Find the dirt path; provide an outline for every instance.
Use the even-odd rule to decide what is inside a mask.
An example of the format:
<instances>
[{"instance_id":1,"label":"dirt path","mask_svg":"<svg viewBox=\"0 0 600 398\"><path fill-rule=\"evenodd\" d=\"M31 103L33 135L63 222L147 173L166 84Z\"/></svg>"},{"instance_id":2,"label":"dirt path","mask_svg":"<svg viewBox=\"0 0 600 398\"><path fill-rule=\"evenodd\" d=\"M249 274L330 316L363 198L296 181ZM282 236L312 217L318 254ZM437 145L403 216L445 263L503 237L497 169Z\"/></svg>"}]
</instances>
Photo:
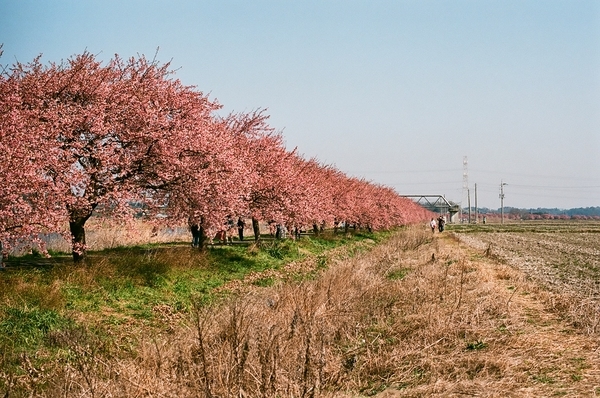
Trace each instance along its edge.
<instances>
[{"instance_id":1,"label":"dirt path","mask_svg":"<svg viewBox=\"0 0 600 398\"><path fill-rule=\"evenodd\" d=\"M469 271L469 278L464 287L464 317L471 318L470 325L473 344L466 350L458 345L449 336L433 355L432 362L438 362L438 368L431 371L435 375L426 383L413 385L403 389L389 389L377 395L381 398L388 397L472 396L485 397L549 397L553 396L586 397L600 396L600 340L598 335L590 335L566 320L559 311L555 311L549 303L562 300L562 296L550 293L530 278L522 271L510 266L500 258L485 252L486 245L468 245L448 234L437 235L431 248L436 248L436 252L429 254L425 248L421 256L434 254L439 267L460 260ZM495 307L485 301L496 302L501 301L501 305L496 305L496 314L489 312Z\"/></svg>"}]
</instances>

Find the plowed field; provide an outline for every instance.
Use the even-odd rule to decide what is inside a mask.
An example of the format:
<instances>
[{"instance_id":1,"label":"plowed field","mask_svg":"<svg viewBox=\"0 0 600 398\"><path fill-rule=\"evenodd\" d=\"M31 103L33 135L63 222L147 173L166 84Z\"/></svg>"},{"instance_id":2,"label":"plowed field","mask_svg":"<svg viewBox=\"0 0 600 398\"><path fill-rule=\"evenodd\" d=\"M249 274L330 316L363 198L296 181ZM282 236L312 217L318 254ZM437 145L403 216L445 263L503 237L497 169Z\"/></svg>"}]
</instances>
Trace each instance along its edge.
<instances>
[{"instance_id":1,"label":"plowed field","mask_svg":"<svg viewBox=\"0 0 600 398\"><path fill-rule=\"evenodd\" d=\"M533 279L556 292L574 294L585 299L600 300L600 222L567 221L557 222L547 222L539 221L499 225L482 225L474 226L462 225L450 227L462 241L475 248L489 250L489 254L493 255L512 266L523 271Z\"/></svg>"}]
</instances>

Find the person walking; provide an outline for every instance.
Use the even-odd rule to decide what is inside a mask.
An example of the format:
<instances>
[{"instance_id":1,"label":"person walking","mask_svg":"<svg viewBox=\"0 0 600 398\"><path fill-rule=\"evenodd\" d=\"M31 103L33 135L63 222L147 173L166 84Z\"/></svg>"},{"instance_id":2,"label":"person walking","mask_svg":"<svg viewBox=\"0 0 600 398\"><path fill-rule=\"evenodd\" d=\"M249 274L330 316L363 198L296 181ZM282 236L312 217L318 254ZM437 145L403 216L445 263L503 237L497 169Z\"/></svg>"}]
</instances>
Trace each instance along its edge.
<instances>
[{"instance_id":1,"label":"person walking","mask_svg":"<svg viewBox=\"0 0 600 398\"><path fill-rule=\"evenodd\" d=\"M237 223L239 239L241 241L243 241L243 237L245 224L244 220L240 217L239 216Z\"/></svg>"},{"instance_id":2,"label":"person walking","mask_svg":"<svg viewBox=\"0 0 600 398\"><path fill-rule=\"evenodd\" d=\"M192 218L189 218L188 221L190 229L192 236L192 247L196 248L199 247L200 239L200 231L199 224L196 220L192 220Z\"/></svg>"},{"instance_id":3,"label":"person walking","mask_svg":"<svg viewBox=\"0 0 600 398\"><path fill-rule=\"evenodd\" d=\"M228 215L226 221L225 225L226 237L226 243L232 243L233 241L233 234L234 234L233 230L235 226L234 220L231 215Z\"/></svg>"},{"instance_id":4,"label":"person walking","mask_svg":"<svg viewBox=\"0 0 600 398\"><path fill-rule=\"evenodd\" d=\"M435 231L437 224L434 218L432 218L430 222L430 226L433 234L434 232L435 234Z\"/></svg>"}]
</instances>

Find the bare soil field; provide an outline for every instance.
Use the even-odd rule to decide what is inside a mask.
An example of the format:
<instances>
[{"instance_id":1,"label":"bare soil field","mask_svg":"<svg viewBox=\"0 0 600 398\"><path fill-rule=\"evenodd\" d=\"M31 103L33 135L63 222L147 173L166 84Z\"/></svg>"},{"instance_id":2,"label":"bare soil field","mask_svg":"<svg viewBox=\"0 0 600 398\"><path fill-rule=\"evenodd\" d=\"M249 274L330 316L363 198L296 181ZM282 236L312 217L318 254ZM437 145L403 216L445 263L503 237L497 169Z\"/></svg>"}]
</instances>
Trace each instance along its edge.
<instances>
[{"instance_id":1,"label":"bare soil field","mask_svg":"<svg viewBox=\"0 0 600 398\"><path fill-rule=\"evenodd\" d=\"M471 230L467 227L457 230L461 240L479 249L488 249L517 268L527 272L531 276L550 287L559 290L573 291L584 295L597 297L600 292L600 222L564 221L562 222L532 222L516 223L503 226L488 226L484 228L478 227Z\"/></svg>"}]
</instances>

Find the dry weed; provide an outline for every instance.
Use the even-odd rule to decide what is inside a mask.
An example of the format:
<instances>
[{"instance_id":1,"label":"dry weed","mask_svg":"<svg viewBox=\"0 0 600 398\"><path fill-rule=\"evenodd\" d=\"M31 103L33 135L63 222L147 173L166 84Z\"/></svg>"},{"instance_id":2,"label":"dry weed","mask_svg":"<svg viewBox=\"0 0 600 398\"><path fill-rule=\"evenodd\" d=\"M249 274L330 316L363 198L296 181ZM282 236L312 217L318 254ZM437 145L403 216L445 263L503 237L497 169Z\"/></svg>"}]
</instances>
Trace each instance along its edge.
<instances>
[{"instance_id":1,"label":"dry weed","mask_svg":"<svg viewBox=\"0 0 600 398\"><path fill-rule=\"evenodd\" d=\"M316 278L261 288L252 285L236 286L238 293L221 303L210 306L197 305L188 328L174 328L171 334L144 339L133 357L112 358L86 348L85 339L70 339L75 357L68 360L60 376L48 381L47 396L64 395L79 397L107 396L200 397L278 397L356 396L377 395L383 397L463 396L500 397L544 396L594 396L600 384L598 341L565 323L543 305L541 289L516 269L486 257L452 239L426 234L426 230L408 229L368 252L351 258L332 257Z\"/></svg>"}]
</instances>

